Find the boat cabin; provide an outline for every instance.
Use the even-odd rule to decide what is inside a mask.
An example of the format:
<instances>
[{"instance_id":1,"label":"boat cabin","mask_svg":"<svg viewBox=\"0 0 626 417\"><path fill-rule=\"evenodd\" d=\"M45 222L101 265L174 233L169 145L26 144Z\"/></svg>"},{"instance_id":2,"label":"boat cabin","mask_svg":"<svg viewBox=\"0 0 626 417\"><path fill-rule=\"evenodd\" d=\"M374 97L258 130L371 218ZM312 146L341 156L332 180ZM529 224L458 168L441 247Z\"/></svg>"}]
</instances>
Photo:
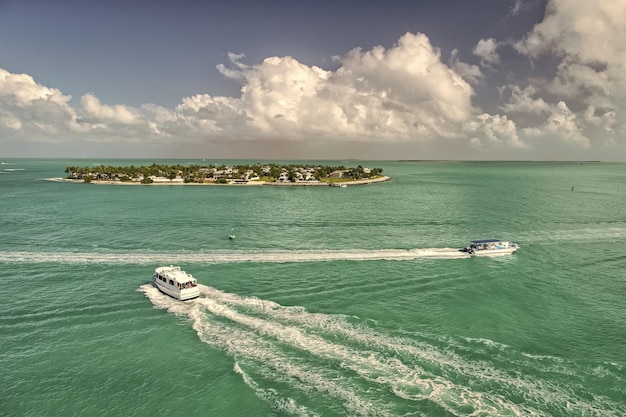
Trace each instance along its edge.
<instances>
[{"instance_id":1,"label":"boat cabin","mask_svg":"<svg viewBox=\"0 0 626 417\"><path fill-rule=\"evenodd\" d=\"M483 239L481 240L475 240L471 241L470 249L471 248L478 250L495 249L499 247L507 247L509 242L503 242L498 239Z\"/></svg>"},{"instance_id":2,"label":"boat cabin","mask_svg":"<svg viewBox=\"0 0 626 417\"><path fill-rule=\"evenodd\" d=\"M156 269L153 278L153 283L163 292L171 296L180 300L186 300L200 296L197 281L192 275L185 272L180 267L170 266L168 267L160 267Z\"/></svg>"},{"instance_id":3,"label":"boat cabin","mask_svg":"<svg viewBox=\"0 0 626 417\"><path fill-rule=\"evenodd\" d=\"M479 240L473 240L467 248L460 249L472 255L481 255L488 256L504 254L510 254L516 251L520 247L516 244L508 241L502 241L498 239L483 239Z\"/></svg>"}]
</instances>

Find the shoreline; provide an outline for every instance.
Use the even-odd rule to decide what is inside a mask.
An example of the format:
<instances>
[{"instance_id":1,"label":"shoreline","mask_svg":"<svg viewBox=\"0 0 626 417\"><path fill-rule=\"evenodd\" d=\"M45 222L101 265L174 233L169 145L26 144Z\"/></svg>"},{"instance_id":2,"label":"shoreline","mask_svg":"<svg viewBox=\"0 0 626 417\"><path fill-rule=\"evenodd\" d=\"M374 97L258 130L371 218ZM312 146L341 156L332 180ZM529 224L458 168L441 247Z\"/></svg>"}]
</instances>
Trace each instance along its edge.
<instances>
[{"instance_id":1,"label":"shoreline","mask_svg":"<svg viewBox=\"0 0 626 417\"><path fill-rule=\"evenodd\" d=\"M393 178L386 176L376 178L351 181L333 182L277 182L251 181L244 183L239 183L217 184L213 182L195 183L194 182L186 183L181 179L168 180L162 181L155 181L149 184L143 184L137 181L112 181L108 180L102 181L93 180L87 183L82 180L78 180L58 177L54 178L44 178L48 181L73 183L80 184L109 185L122 185L157 186L166 185L201 186L234 186L239 187L244 186L272 186L281 187L298 186L302 187L319 186L331 186L338 187L342 185L350 186L359 185L365 185L386 182Z\"/></svg>"}]
</instances>

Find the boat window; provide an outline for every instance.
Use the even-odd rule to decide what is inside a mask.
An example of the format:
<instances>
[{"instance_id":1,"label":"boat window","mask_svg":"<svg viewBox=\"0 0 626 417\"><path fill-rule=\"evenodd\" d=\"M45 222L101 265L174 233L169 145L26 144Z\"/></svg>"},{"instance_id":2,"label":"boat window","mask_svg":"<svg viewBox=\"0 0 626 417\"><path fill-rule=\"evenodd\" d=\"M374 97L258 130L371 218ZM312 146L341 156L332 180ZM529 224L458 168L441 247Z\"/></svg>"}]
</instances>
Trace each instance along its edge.
<instances>
[{"instance_id":1,"label":"boat window","mask_svg":"<svg viewBox=\"0 0 626 417\"><path fill-rule=\"evenodd\" d=\"M175 285L174 284L173 280L169 280L169 284L171 285Z\"/></svg>"}]
</instances>

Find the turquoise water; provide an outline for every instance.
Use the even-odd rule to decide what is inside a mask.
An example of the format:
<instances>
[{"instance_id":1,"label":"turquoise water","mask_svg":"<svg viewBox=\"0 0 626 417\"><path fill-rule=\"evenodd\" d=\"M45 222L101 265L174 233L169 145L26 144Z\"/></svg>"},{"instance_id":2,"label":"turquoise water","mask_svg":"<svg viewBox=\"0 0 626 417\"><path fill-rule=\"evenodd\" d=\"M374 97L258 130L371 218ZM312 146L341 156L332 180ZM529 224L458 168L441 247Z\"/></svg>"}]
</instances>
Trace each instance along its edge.
<instances>
[{"instance_id":1,"label":"turquoise water","mask_svg":"<svg viewBox=\"0 0 626 417\"><path fill-rule=\"evenodd\" d=\"M603 163L423 162L354 162L380 168L394 180L381 184L343 188L321 187L135 186L58 183L44 179L63 176L65 166L98 164L141 165L154 161L102 160L15 160L0 164L0 277L0 416L620 416L626 415L626 312L624 301L626 290L626 165ZM170 264L179 265L202 283L201 298L183 304L161 294L148 284L155 267ZM468 258L456 250L473 239L493 237L520 243L521 249L510 257ZM227 240L232 229L238 238Z\"/></svg>"}]
</instances>

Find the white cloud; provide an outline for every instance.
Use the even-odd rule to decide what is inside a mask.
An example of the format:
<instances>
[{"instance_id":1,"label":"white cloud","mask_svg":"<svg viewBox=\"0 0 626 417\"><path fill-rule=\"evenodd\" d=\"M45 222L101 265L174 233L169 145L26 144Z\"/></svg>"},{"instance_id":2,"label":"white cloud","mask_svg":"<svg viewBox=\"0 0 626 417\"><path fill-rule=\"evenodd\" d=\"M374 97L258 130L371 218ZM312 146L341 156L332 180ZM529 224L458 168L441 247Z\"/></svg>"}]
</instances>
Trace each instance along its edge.
<instances>
[{"instance_id":1,"label":"white cloud","mask_svg":"<svg viewBox=\"0 0 626 417\"><path fill-rule=\"evenodd\" d=\"M113 141L119 138L138 140L143 129L143 125L129 130L126 126L146 124L136 110L125 106L104 106L95 96L88 94L81 98L81 107L73 108L69 103L72 97L64 95L57 89L47 87L37 83L31 76L24 74L13 74L0 68L0 138L17 138L27 142L52 142L56 143L99 140Z\"/></svg>"},{"instance_id":2,"label":"white cloud","mask_svg":"<svg viewBox=\"0 0 626 417\"><path fill-rule=\"evenodd\" d=\"M567 60L560 63L557 70L557 75L548 86L550 93L569 99L578 100L582 102L589 103L600 107L616 105L614 94L620 92L614 84L623 82L623 80L612 79L607 71L594 69L592 66L578 63Z\"/></svg>"},{"instance_id":3,"label":"white cloud","mask_svg":"<svg viewBox=\"0 0 626 417\"><path fill-rule=\"evenodd\" d=\"M481 148L489 146L500 146L507 145L513 148L523 148L527 145L520 141L517 132L517 128L514 122L508 119L506 115L490 115L485 113L478 116L473 120L464 125L464 130L469 137L472 144Z\"/></svg>"},{"instance_id":4,"label":"white cloud","mask_svg":"<svg viewBox=\"0 0 626 417\"><path fill-rule=\"evenodd\" d=\"M616 129L616 114L613 110L600 109L590 106L574 113L563 100L553 104L549 103L539 96L540 92L531 86L521 89L516 86L507 86L512 91L508 102L502 106L503 110L509 114L517 114L522 113L528 115L532 123L526 122L528 126L517 130L520 137L536 148L542 148L542 141L553 145L557 143L582 149L588 149L593 142L599 146L615 145Z\"/></svg>"},{"instance_id":5,"label":"white cloud","mask_svg":"<svg viewBox=\"0 0 626 417\"><path fill-rule=\"evenodd\" d=\"M99 123L106 122L123 124L128 125L139 124L140 118L136 111L129 107L120 105L110 106L102 104L98 98L91 94L86 94L81 97L81 101L82 109L86 118L90 120L94 123Z\"/></svg>"},{"instance_id":6,"label":"white cloud","mask_svg":"<svg viewBox=\"0 0 626 417\"><path fill-rule=\"evenodd\" d=\"M622 107L626 96L626 3L622 0L592 0L584 1L550 0L547 6L545 18L521 41L516 44L517 50L533 59L548 54L556 56L560 59L556 74L549 87L551 93L562 95L570 99L575 99L597 107Z\"/></svg>"},{"instance_id":7,"label":"white cloud","mask_svg":"<svg viewBox=\"0 0 626 417\"><path fill-rule=\"evenodd\" d=\"M376 47L369 51L354 49L344 56L334 57L339 66L335 72L303 64L291 57L271 57L256 65L246 65L240 62L242 55L229 54L231 68L219 68L224 75L242 81L241 98L218 97L202 94L184 98L178 107L170 109L148 104L139 108L104 104L93 94L83 94L78 108L69 107L69 97L35 82L31 77L3 72L0 84L0 99L3 104L0 121L4 128L20 132L26 123L40 134L24 139L61 137L70 134L80 135L82 140L103 140L107 137L158 142L166 139L199 144L214 141L285 139L315 141L425 141L459 137L462 133L462 125L476 114L471 102L473 91L470 85L452 68L441 62L439 49L433 47L425 35L407 33L391 48Z\"/></svg>"},{"instance_id":8,"label":"white cloud","mask_svg":"<svg viewBox=\"0 0 626 417\"><path fill-rule=\"evenodd\" d=\"M239 70L230 69L225 66L226 65L220 64L217 67L218 71L223 75L228 78L239 80L242 80L242 72L240 71L247 67L239 61L246 56L243 54L235 54L229 51L228 55L229 61Z\"/></svg>"},{"instance_id":9,"label":"white cloud","mask_svg":"<svg viewBox=\"0 0 626 417\"><path fill-rule=\"evenodd\" d=\"M461 134L461 124L474 116L475 111L471 104L472 88L457 72L441 62L439 50L433 47L425 35L406 33L393 48L374 47L370 52L357 49L335 59L340 65L336 72L327 71L315 66L307 66L290 57L269 57L259 65L249 66L239 63L240 55L230 55L232 69L221 67L220 71L229 77L243 80L242 94L239 99L201 95L186 98L167 118L167 124L189 132L194 130L218 137L268 138L281 137L296 140L376 140L395 141L422 140L457 137Z\"/></svg>"},{"instance_id":10,"label":"white cloud","mask_svg":"<svg viewBox=\"0 0 626 417\"><path fill-rule=\"evenodd\" d=\"M534 60L540 60L545 55L559 60L551 78L530 78L525 87L509 86L511 94L508 102L501 107L506 111L527 113L535 123L523 129L521 136L538 146L538 139L551 141L587 149L591 147L621 146L623 151L626 119L626 3L621 0L590 0L586 1L548 0L544 20L539 23L520 41L515 44L516 50Z\"/></svg>"},{"instance_id":11,"label":"white cloud","mask_svg":"<svg viewBox=\"0 0 626 417\"><path fill-rule=\"evenodd\" d=\"M50 141L59 141L58 135L71 130L76 118L75 112L68 103L71 97L63 95L58 89L50 88L36 83L32 77L26 74L14 74L0 68L0 138L6 135L12 137L21 135L30 139L36 139L45 136L50 136Z\"/></svg>"},{"instance_id":12,"label":"white cloud","mask_svg":"<svg viewBox=\"0 0 626 417\"><path fill-rule=\"evenodd\" d=\"M36 83L30 75L24 74L12 74L0 67L0 97L12 102L16 106L22 107L27 106L36 100L42 100L59 104L64 106L71 98L71 96L65 96L57 89L49 88Z\"/></svg>"},{"instance_id":13,"label":"white cloud","mask_svg":"<svg viewBox=\"0 0 626 417\"><path fill-rule=\"evenodd\" d=\"M614 111L598 112L596 108L592 106L590 106L582 112L581 111L581 116L586 124L591 127L596 127L607 133L611 133L613 131L616 120L616 115Z\"/></svg>"},{"instance_id":14,"label":"white cloud","mask_svg":"<svg viewBox=\"0 0 626 417\"><path fill-rule=\"evenodd\" d=\"M310 67L300 63L291 57L272 57L264 60L261 65L250 67L243 67L242 77L246 79L239 104L249 118L249 123L263 135L293 135L322 133L327 130L327 126L337 124L337 120L333 118L333 109L329 111L325 98L319 95L326 85L330 73L314 66Z\"/></svg>"},{"instance_id":15,"label":"white cloud","mask_svg":"<svg viewBox=\"0 0 626 417\"><path fill-rule=\"evenodd\" d=\"M498 44L494 38L487 39L481 39L476 45L473 50L474 55L480 57L483 64L496 64L500 62L500 58L496 50L497 50Z\"/></svg>"},{"instance_id":16,"label":"white cloud","mask_svg":"<svg viewBox=\"0 0 626 417\"><path fill-rule=\"evenodd\" d=\"M315 66L307 66L290 57L270 57L258 65L249 66L240 63L241 55L230 54L231 68L220 66L219 70L228 77L242 80L242 96L237 99L200 95L187 98L168 117L167 123L198 129L209 135L265 139L279 137L296 140L371 140L400 141L433 139L458 136L461 131L460 124L473 117L475 111L471 105L472 88L456 71L441 62L439 50L432 47L426 35L406 33L393 48L374 47L371 51L353 50L346 55L333 58L340 66L334 73Z\"/></svg>"},{"instance_id":17,"label":"white cloud","mask_svg":"<svg viewBox=\"0 0 626 417\"><path fill-rule=\"evenodd\" d=\"M550 106L543 98L537 96L538 93L536 88L530 85L523 89L515 85L510 85L505 88L511 90L511 96L508 102L503 105L502 107L507 113L516 112L535 114L549 113L551 111ZM505 89L501 89L502 92Z\"/></svg>"},{"instance_id":18,"label":"white cloud","mask_svg":"<svg viewBox=\"0 0 626 417\"><path fill-rule=\"evenodd\" d=\"M531 128L524 129L524 133L530 136L550 140L557 138L563 143L570 145L577 145L587 149L590 145L590 141L583 133L576 114L571 111L564 102L560 101L557 105L552 108L552 112L543 125Z\"/></svg>"},{"instance_id":19,"label":"white cloud","mask_svg":"<svg viewBox=\"0 0 626 417\"><path fill-rule=\"evenodd\" d=\"M398 44L388 50L378 47L366 52L356 49L338 60L342 65L331 79L331 89L340 90L343 101L340 105L349 122L358 127L361 135L376 135L382 133L397 137L419 139L426 135L437 138L457 136L459 124L472 117L475 112L471 100L473 89L458 73L440 61L440 50L433 48L425 34L408 34L399 39ZM353 108L363 109L357 113L353 112Z\"/></svg>"},{"instance_id":20,"label":"white cloud","mask_svg":"<svg viewBox=\"0 0 626 417\"><path fill-rule=\"evenodd\" d=\"M264 135L284 135L294 138L335 138L385 140L407 140L417 138L424 134L437 137L448 137L456 134L450 125L467 119L473 112L471 101L472 89L462 77L440 61L439 51L431 45L427 37L421 34L405 34L393 48L374 47L371 51L354 50L344 56L334 58L341 66L334 73L315 66L309 67L290 57L270 57L260 65L248 67L238 64L237 69L245 81L239 106L243 110L254 128Z\"/></svg>"},{"instance_id":21,"label":"white cloud","mask_svg":"<svg viewBox=\"0 0 626 417\"><path fill-rule=\"evenodd\" d=\"M479 66L461 62L455 49L448 63L442 62L440 50L432 45L425 34L406 33L390 48L378 46L369 50L355 49L335 58L336 69L332 71L304 64L290 56L270 57L255 65L243 64L243 55L229 54L229 64L216 68L223 76L241 83L241 96L223 97L199 94L183 98L178 106L171 109L148 103L137 108L102 103L93 93L82 95L79 106L70 105L71 98L57 89L38 84L31 76L0 70L0 145L3 137L18 138L23 141L90 142L114 141L155 145L178 144L200 146L252 144L281 144L290 149L315 143L332 150L334 144L357 142L398 149L405 144L437 150L439 156L460 149L491 151L491 155L513 158L516 152L535 150L537 156L549 144L584 150L592 146L623 147L626 126L626 2L613 0L577 2L561 0L549 0L546 15L514 48L534 61L547 54L559 60L550 75L541 74L514 84L511 79L522 79L525 74L505 74L499 102L491 105L499 114L488 114L477 105L474 87L483 88L497 71L502 59L498 52L499 42L492 38L479 40L472 51L490 71L483 75ZM522 11L522 2L515 2L512 15Z\"/></svg>"},{"instance_id":22,"label":"white cloud","mask_svg":"<svg viewBox=\"0 0 626 417\"><path fill-rule=\"evenodd\" d=\"M448 65L458 74L467 81L472 84L476 84L480 82L485 78L479 66L475 65L471 65L463 62L458 58L458 49L452 49L451 56Z\"/></svg>"},{"instance_id":23,"label":"white cloud","mask_svg":"<svg viewBox=\"0 0 626 417\"><path fill-rule=\"evenodd\" d=\"M626 3L620 0L590 0L582 1L560 0L549 0L546 9L546 15L543 21L535 26L531 32L518 44L518 48L528 56L536 57L544 53L557 52L563 56L577 59L585 63L601 62L612 63L618 63L624 52L624 41L626 33Z\"/></svg>"}]
</instances>

